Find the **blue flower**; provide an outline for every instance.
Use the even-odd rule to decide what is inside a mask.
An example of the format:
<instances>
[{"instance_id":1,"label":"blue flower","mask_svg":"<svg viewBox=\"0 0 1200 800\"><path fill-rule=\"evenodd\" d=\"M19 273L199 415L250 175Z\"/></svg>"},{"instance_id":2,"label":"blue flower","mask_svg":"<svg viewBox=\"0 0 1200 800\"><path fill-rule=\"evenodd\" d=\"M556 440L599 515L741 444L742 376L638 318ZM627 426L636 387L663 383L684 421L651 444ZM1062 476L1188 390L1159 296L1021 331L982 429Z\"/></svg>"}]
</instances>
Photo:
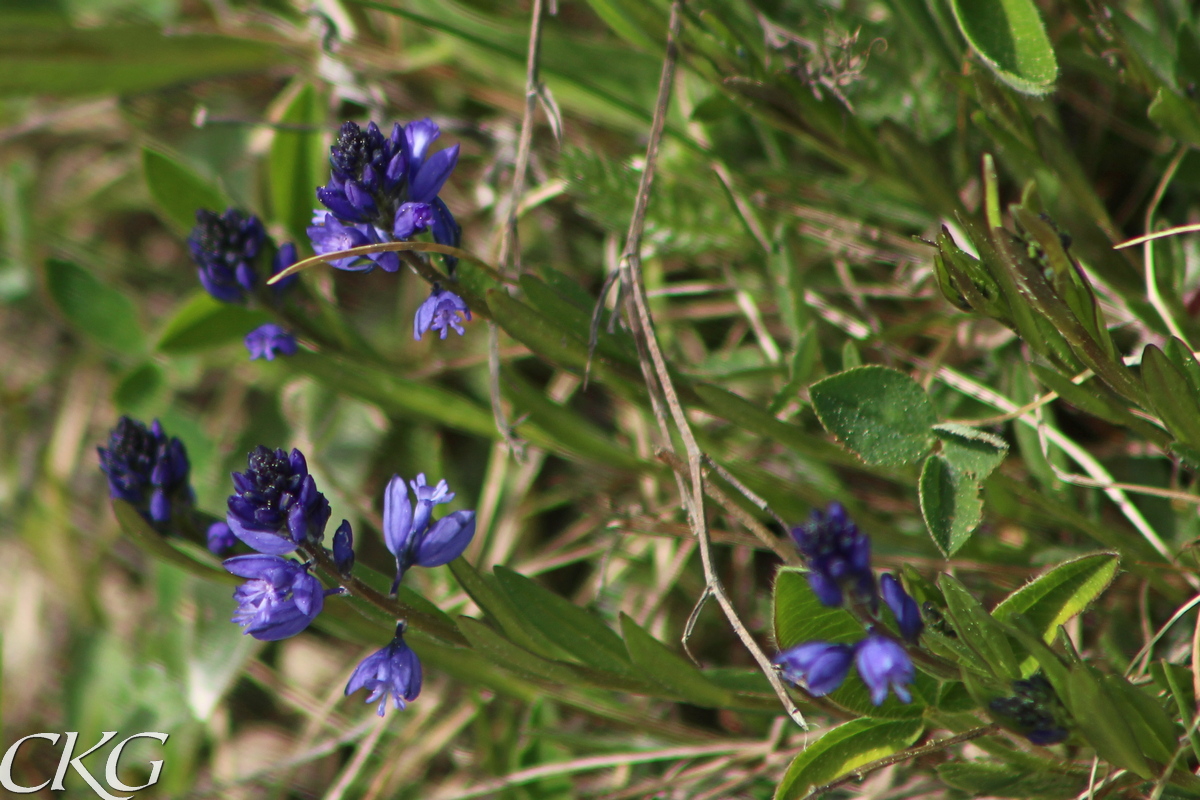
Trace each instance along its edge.
<instances>
[{"instance_id":1,"label":"blue flower","mask_svg":"<svg viewBox=\"0 0 1200 800\"><path fill-rule=\"evenodd\" d=\"M419 340L430 330L440 331L440 338L444 340L448 336L448 331L451 327L460 335L466 334L460 322L471 320L471 313L465 301L457 295L434 284L430 295L417 310L414 320L414 339Z\"/></svg>"},{"instance_id":2,"label":"blue flower","mask_svg":"<svg viewBox=\"0 0 1200 800\"><path fill-rule=\"evenodd\" d=\"M462 231L438 194L456 165L459 145L429 155L430 145L440 136L440 129L430 118L402 126L397 122L387 138L373 121L364 129L352 122L344 123L330 152L331 176L328 184L317 189L317 199L331 214L317 215L308 231L316 253L327 253L371 243L406 240L428 229L437 242L458 247ZM367 262L360 258L339 259L330 263L341 269L363 270L378 266L390 272L399 268L399 258L395 252L367 255ZM445 257L452 268L456 259Z\"/></svg>"},{"instance_id":3,"label":"blue flower","mask_svg":"<svg viewBox=\"0 0 1200 800\"><path fill-rule=\"evenodd\" d=\"M890 688L903 703L911 702L911 695L907 687L913 681L915 676L913 664L903 646L891 639L874 632L855 646L855 661L858 672L870 691L872 703L877 706L883 703Z\"/></svg>"},{"instance_id":4,"label":"blue flower","mask_svg":"<svg viewBox=\"0 0 1200 800\"><path fill-rule=\"evenodd\" d=\"M339 574L343 576L349 576L353 569L355 561L355 553L353 547L353 533L350 523L344 519L335 533L332 543L333 558Z\"/></svg>"},{"instance_id":5,"label":"blue flower","mask_svg":"<svg viewBox=\"0 0 1200 800\"><path fill-rule=\"evenodd\" d=\"M252 548L262 553L281 555L294 551L298 545L308 540L320 542L331 512L327 499L317 488L300 451L293 449L290 456L281 449L273 450L260 445L248 457L248 469L243 473L232 473L236 492L228 498L227 521L234 535Z\"/></svg>"},{"instance_id":6,"label":"blue flower","mask_svg":"<svg viewBox=\"0 0 1200 800\"><path fill-rule=\"evenodd\" d=\"M158 524L169 522L174 510L190 508L193 499L189 481L190 467L184 445L177 437L168 438L157 419L149 427L124 415L110 434L107 448L98 448L101 469L107 477L112 498L121 499L133 504L148 521Z\"/></svg>"},{"instance_id":7,"label":"blue flower","mask_svg":"<svg viewBox=\"0 0 1200 800\"><path fill-rule=\"evenodd\" d=\"M407 486L400 476L394 474L385 491L383 525L385 544L396 560L397 570L391 592L395 592L404 574L411 566L434 567L444 565L461 555L473 537L475 530L475 515L473 511L457 510L430 525L433 506L450 502L454 497L444 479L435 486L428 486L423 473ZM408 497L409 487L417 499L415 509Z\"/></svg>"},{"instance_id":8,"label":"blue flower","mask_svg":"<svg viewBox=\"0 0 1200 800\"><path fill-rule=\"evenodd\" d=\"M870 539L859 531L840 503L832 502L825 513L814 510L808 523L792 529L791 534L808 563L807 580L821 604L831 607L841 606L844 600L843 587L848 587L854 599L876 603L875 579L870 569Z\"/></svg>"},{"instance_id":9,"label":"blue flower","mask_svg":"<svg viewBox=\"0 0 1200 800\"><path fill-rule=\"evenodd\" d=\"M212 523L208 528L206 534L207 549L215 555L221 555L234 547L237 541L230 528L226 522L218 521Z\"/></svg>"},{"instance_id":10,"label":"blue flower","mask_svg":"<svg viewBox=\"0 0 1200 800\"><path fill-rule=\"evenodd\" d=\"M234 303L244 302L246 292L253 292L257 284L255 263L267 236L260 220L231 207L221 215L206 209L197 209L196 214L197 223L188 239L189 250L197 266L200 283L216 300Z\"/></svg>"},{"instance_id":11,"label":"blue flower","mask_svg":"<svg viewBox=\"0 0 1200 800\"><path fill-rule=\"evenodd\" d=\"M223 562L226 569L232 574L249 580L236 589L233 596L238 603L238 608L232 620L245 628L245 633L264 641L274 641L290 637L304 630L321 611L323 607L325 592L319 580L308 573L308 566L279 556L257 554L233 557Z\"/></svg>"},{"instance_id":12,"label":"blue flower","mask_svg":"<svg viewBox=\"0 0 1200 800\"><path fill-rule=\"evenodd\" d=\"M884 600L895 616L901 635L909 642L915 641L924 626L917 603L905 591L898 580L890 574L884 574L881 579L881 593Z\"/></svg>"},{"instance_id":13,"label":"blue flower","mask_svg":"<svg viewBox=\"0 0 1200 800\"><path fill-rule=\"evenodd\" d=\"M247 334L244 341L246 347L252 360L263 358L269 361L278 356L292 356L298 351L297 343L293 335L278 325L271 323L266 323Z\"/></svg>"},{"instance_id":14,"label":"blue flower","mask_svg":"<svg viewBox=\"0 0 1200 800\"><path fill-rule=\"evenodd\" d=\"M847 645L816 641L810 641L788 649L776 656L773 663L778 666L784 679L794 684L803 686L812 696L823 696L835 690L843 683L854 657L854 649Z\"/></svg>"},{"instance_id":15,"label":"blue flower","mask_svg":"<svg viewBox=\"0 0 1200 800\"><path fill-rule=\"evenodd\" d=\"M402 640L402 625L397 628L396 636L387 646L364 659L356 668L345 689L346 697L365 687L370 693L366 702L371 703L379 701L378 714L384 716L389 695L396 710L402 710L419 695L422 683L422 670L419 660L414 651Z\"/></svg>"}]
</instances>

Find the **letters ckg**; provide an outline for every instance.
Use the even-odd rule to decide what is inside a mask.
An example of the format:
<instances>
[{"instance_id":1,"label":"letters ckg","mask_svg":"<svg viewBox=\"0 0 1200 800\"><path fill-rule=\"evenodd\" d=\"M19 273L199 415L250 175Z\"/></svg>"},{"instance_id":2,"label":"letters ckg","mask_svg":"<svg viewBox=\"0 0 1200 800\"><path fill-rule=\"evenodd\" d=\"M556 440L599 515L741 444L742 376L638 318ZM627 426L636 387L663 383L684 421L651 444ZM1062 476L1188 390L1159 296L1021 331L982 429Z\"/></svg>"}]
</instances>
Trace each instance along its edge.
<instances>
[{"instance_id":1,"label":"letters ckg","mask_svg":"<svg viewBox=\"0 0 1200 800\"><path fill-rule=\"evenodd\" d=\"M110 794L82 763L82 759L109 743L117 735L117 731L106 731L95 745L77 756L73 756L79 736L78 732L30 734L16 741L7 750L0 761L0 786L8 792L19 795L31 794L49 787L51 791L64 791L63 782L69 767L74 768L97 796L105 800L129 800L131 796ZM62 755L53 778L35 786L23 786L16 783L12 774L13 764L19 749L24 743L32 739L44 739L56 746L65 735ZM137 738L153 739L165 745L170 734L157 732L141 732L129 736L115 745L109 755L105 765L104 777L109 789L120 792L136 792L158 783L164 761L160 759L149 762L150 774L148 781L141 786L128 786L118 778L118 768L121 756L126 745Z\"/></svg>"}]
</instances>

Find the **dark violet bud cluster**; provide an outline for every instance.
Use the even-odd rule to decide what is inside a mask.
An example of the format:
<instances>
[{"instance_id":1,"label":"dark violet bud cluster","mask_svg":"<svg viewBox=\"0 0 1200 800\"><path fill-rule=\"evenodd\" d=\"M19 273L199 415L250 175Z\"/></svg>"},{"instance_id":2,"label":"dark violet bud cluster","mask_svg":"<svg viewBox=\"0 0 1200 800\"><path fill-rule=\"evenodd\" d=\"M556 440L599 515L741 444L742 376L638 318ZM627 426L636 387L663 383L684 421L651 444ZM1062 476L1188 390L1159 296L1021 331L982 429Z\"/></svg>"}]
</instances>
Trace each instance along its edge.
<instances>
[{"instance_id":1,"label":"dark violet bud cluster","mask_svg":"<svg viewBox=\"0 0 1200 800\"><path fill-rule=\"evenodd\" d=\"M916 677L912 661L902 644L868 624L866 637L854 644L839 644L822 641L805 642L781 652L774 661L782 676L791 683L801 686L814 696L823 696L841 687L853 662L875 705L881 705L891 690L904 703L912 701L908 687ZM847 516L841 504L831 503L826 513L814 511L809 523L791 532L799 548L808 561L808 581L816 597L824 606L837 607L842 605L847 593L857 601L867 604L873 614L877 608L879 595L870 565L870 545L868 539ZM880 582L884 602L893 614L902 638L914 643L924 626L918 606L894 576L885 573Z\"/></svg>"},{"instance_id":2,"label":"dark violet bud cluster","mask_svg":"<svg viewBox=\"0 0 1200 800\"><path fill-rule=\"evenodd\" d=\"M403 623L397 627L395 638L387 646L364 659L356 668L345 689L346 697L364 687L370 693L365 703L379 702L378 713L381 718L385 713L389 696L396 710L402 710L420 694L422 682L422 669L419 659L403 640Z\"/></svg>"},{"instance_id":3,"label":"dark violet bud cluster","mask_svg":"<svg viewBox=\"0 0 1200 800\"><path fill-rule=\"evenodd\" d=\"M1036 745L1046 746L1064 741L1069 734L1068 729L1058 721L1063 715L1062 706L1053 688L1044 676L1038 673L1025 680L1014 681L1012 685L1014 696L995 698L990 702L989 707L998 720L1008 725Z\"/></svg>"},{"instance_id":4,"label":"dark violet bud cluster","mask_svg":"<svg viewBox=\"0 0 1200 800\"><path fill-rule=\"evenodd\" d=\"M148 428L143 423L123 416L109 435L108 447L98 448L101 469L107 477L112 498L124 500L134 505L147 520L160 526L168 522L176 511L190 508L193 502L189 479L190 468L185 448L177 437L168 438L157 419Z\"/></svg>"},{"instance_id":5,"label":"dark violet bud cluster","mask_svg":"<svg viewBox=\"0 0 1200 800\"><path fill-rule=\"evenodd\" d=\"M298 346L293 335L278 325L271 323L266 323L247 334L244 341L251 360L262 358L270 361L279 356L291 356L297 352Z\"/></svg>"},{"instance_id":6,"label":"dark violet bud cluster","mask_svg":"<svg viewBox=\"0 0 1200 800\"><path fill-rule=\"evenodd\" d=\"M460 335L465 335L461 322L471 320L471 313L465 301L457 295L434 284L430 296L419 307L414 318L414 339L420 340L426 332L432 330L440 332L440 338L445 340L451 327Z\"/></svg>"},{"instance_id":7,"label":"dark violet bud cluster","mask_svg":"<svg viewBox=\"0 0 1200 800\"><path fill-rule=\"evenodd\" d=\"M231 208L221 214L205 209L197 209L196 216L197 223L188 238L188 246L193 260L197 266L199 280L206 291L220 302L241 303L254 293L260 282L260 260L264 251L269 249L266 232L260 220L256 216ZM289 243L278 248L273 258L271 276L296 262L297 256L294 245ZM276 293L282 292L296 280L293 276L273 286Z\"/></svg>"},{"instance_id":8,"label":"dark violet bud cluster","mask_svg":"<svg viewBox=\"0 0 1200 800\"><path fill-rule=\"evenodd\" d=\"M324 254L375 243L407 240L424 231L430 231L436 242L458 247L462 231L438 194L457 163L459 145L429 155L429 147L441 135L438 125L428 118L403 125L396 123L387 137L373 121L364 130L355 123L345 122L330 152L331 176L328 184L317 189L317 198L327 211L318 210L308 231L315 253ZM399 270L400 260L396 252L383 252L334 260L331 265L344 270L369 270L377 266L391 273Z\"/></svg>"},{"instance_id":9,"label":"dark violet bud cluster","mask_svg":"<svg viewBox=\"0 0 1200 800\"><path fill-rule=\"evenodd\" d=\"M844 590L849 592L854 600L876 604L876 589L874 576L870 568L870 539L859 530L840 503L831 502L826 512L814 510L807 524L792 529L791 534L809 568L807 576L810 585L822 605L837 607L842 605Z\"/></svg>"},{"instance_id":10,"label":"dark violet bud cluster","mask_svg":"<svg viewBox=\"0 0 1200 800\"><path fill-rule=\"evenodd\" d=\"M399 475L393 476L385 491L383 530L386 547L396 558L397 572L392 588L394 594L405 573L411 566L434 567L446 564L460 556L474 536L476 519L473 511L462 510L453 512L431 524L433 506L450 502L454 497L445 480L441 480L434 486L429 486L423 473L407 484ZM415 508L408 495L410 487L416 499Z\"/></svg>"},{"instance_id":11,"label":"dark violet bud cluster","mask_svg":"<svg viewBox=\"0 0 1200 800\"><path fill-rule=\"evenodd\" d=\"M293 449L290 455L279 449L273 451L261 445L249 455L247 471L233 474L235 493L229 497L227 521L233 534L250 547L262 553L280 556L289 553L306 541L321 542L331 511L327 499L317 488L301 452Z\"/></svg>"}]
</instances>

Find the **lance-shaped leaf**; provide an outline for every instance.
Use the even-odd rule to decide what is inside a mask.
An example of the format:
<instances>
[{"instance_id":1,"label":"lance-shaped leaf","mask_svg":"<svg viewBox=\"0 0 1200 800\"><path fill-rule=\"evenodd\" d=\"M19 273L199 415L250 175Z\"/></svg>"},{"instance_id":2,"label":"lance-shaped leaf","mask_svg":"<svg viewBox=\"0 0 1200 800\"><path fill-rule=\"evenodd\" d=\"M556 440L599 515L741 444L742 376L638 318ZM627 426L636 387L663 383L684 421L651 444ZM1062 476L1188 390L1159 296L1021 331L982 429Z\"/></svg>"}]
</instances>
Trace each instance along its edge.
<instances>
[{"instance_id":1,"label":"lance-shaped leaf","mask_svg":"<svg viewBox=\"0 0 1200 800\"><path fill-rule=\"evenodd\" d=\"M103 282L86 269L72 262L58 259L49 259L46 263L46 283L50 296L69 323L99 344L124 354L137 354L145 349L145 337L139 324L136 305L128 297L117 289Z\"/></svg>"},{"instance_id":2,"label":"lance-shaped leaf","mask_svg":"<svg viewBox=\"0 0 1200 800\"><path fill-rule=\"evenodd\" d=\"M860 718L831 729L797 756L778 785L774 796L775 800L791 800L805 796L812 788L829 782L869 762L892 754L912 744L920 735L923 729L922 720L883 720Z\"/></svg>"},{"instance_id":3,"label":"lance-shaped leaf","mask_svg":"<svg viewBox=\"0 0 1200 800\"><path fill-rule=\"evenodd\" d=\"M1057 60L1033 0L952 0L952 8L961 33L974 50L1000 80L1019 92L1030 95L1043 95L1053 91L1058 71Z\"/></svg>"},{"instance_id":4,"label":"lance-shaped leaf","mask_svg":"<svg viewBox=\"0 0 1200 800\"><path fill-rule=\"evenodd\" d=\"M641 671L643 677L689 703L703 707L720 708L733 703L732 692L715 684L707 678L691 663L674 652L643 629L631 618L621 613L621 629L629 657Z\"/></svg>"},{"instance_id":5,"label":"lance-shaped leaf","mask_svg":"<svg viewBox=\"0 0 1200 800\"><path fill-rule=\"evenodd\" d=\"M229 204L227 197L218 187L172 157L150 148L144 148L142 155L144 176L151 195L160 207L166 219L181 233L189 233L196 223L195 214L197 210L203 208L219 213L223 212Z\"/></svg>"},{"instance_id":6,"label":"lance-shaped leaf","mask_svg":"<svg viewBox=\"0 0 1200 800\"><path fill-rule=\"evenodd\" d=\"M1040 382L1055 392L1064 400L1082 411L1117 425L1123 426L1164 447L1170 445L1173 437L1161 428L1135 415L1129 410L1128 403L1102 384L1093 381L1077 384L1067 377L1054 370L1039 364L1029 364Z\"/></svg>"},{"instance_id":7,"label":"lance-shaped leaf","mask_svg":"<svg viewBox=\"0 0 1200 800\"><path fill-rule=\"evenodd\" d=\"M993 609L992 616L999 621L1010 621L1015 614L1023 615L1045 642L1051 642L1058 626L1085 610L1109 585L1115 576L1119 561L1118 555L1111 553L1102 553L1079 558L1059 565L1014 592Z\"/></svg>"},{"instance_id":8,"label":"lance-shaped leaf","mask_svg":"<svg viewBox=\"0 0 1200 800\"><path fill-rule=\"evenodd\" d=\"M982 606L958 580L947 574L942 574L937 582L946 597L947 610L959 639L964 642L990 666L998 678L1009 681L1019 678L1020 674L1011 645L1002 625L984 610Z\"/></svg>"},{"instance_id":9,"label":"lance-shaped leaf","mask_svg":"<svg viewBox=\"0 0 1200 800\"><path fill-rule=\"evenodd\" d=\"M1192 394L1190 385L1183 372L1179 370L1163 352L1153 345L1147 345L1143 352L1141 369L1147 395L1151 404L1168 429L1186 444L1195 447L1200 447L1200 407Z\"/></svg>"}]
</instances>

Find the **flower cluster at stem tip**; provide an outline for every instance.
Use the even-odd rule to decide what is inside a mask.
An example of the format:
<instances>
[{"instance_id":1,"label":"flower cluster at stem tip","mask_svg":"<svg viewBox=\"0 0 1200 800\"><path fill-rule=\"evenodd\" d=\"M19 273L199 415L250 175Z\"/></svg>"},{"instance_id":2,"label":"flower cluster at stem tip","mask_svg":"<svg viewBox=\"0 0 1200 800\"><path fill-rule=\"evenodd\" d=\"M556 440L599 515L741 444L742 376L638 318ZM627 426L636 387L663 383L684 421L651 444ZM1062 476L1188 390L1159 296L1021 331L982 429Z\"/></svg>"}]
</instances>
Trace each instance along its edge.
<instances>
[{"instance_id":1,"label":"flower cluster at stem tip","mask_svg":"<svg viewBox=\"0 0 1200 800\"><path fill-rule=\"evenodd\" d=\"M316 210L307 232L316 254L326 254L372 244L407 241L428 230L437 244L459 247L462 231L446 204L438 195L458 162L459 145L430 154L429 149L442 132L437 124L428 118L403 124L395 123L388 137L373 120L364 129L354 122L345 122L330 150L330 183L317 189L317 198L324 208ZM460 296L435 284L428 299L419 307L414 320L414 337L419 340L428 330L438 331L443 340L451 328L461 335L465 334L460 322L471 320L471 313ZM337 269L368 272L376 267L395 273L401 265L398 252L387 251L335 259L329 263ZM445 254L444 260L453 278L457 258Z\"/></svg>"},{"instance_id":2,"label":"flower cluster at stem tip","mask_svg":"<svg viewBox=\"0 0 1200 800\"><path fill-rule=\"evenodd\" d=\"M878 588L870 566L870 543L839 503L833 502L824 513L815 509L809 522L792 530L792 536L808 563L807 579L818 601L829 607L841 607L848 598L867 607L873 615L878 608L879 594L894 616L901 635L907 642L915 642L924 625L916 603L891 574L882 575ZM912 701L909 687L915 676L913 664L903 644L868 624L866 637L851 645L811 640L783 651L773 660L782 676L791 683L804 687L812 696L823 696L841 687L853 663L869 691L872 703L878 706L884 702L890 690L904 703Z\"/></svg>"},{"instance_id":3,"label":"flower cluster at stem tip","mask_svg":"<svg viewBox=\"0 0 1200 800\"><path fill-rule=\"evenodd\" d=\"M241 304L256 294L261 282L261 262L268 252L272 252L270 276L280 273L298 260L296 247L288 242L275 249L258 217L230 207L222 215L204 208L196 211L196 224L188 238L188 246L202 286L212 297L221 302ZM272 360L278 355L294 355L298 348L292 334L274 323L268 323L250 332L245 338L245 344L252 360L260 358ZM298 276L291 276L273 285L268 296L272 302L277 302L296 281Z\"/></svg>"},{"instance_id":4,"label":"flower cluster at stem tip","mask_svg":"<svg viewBox=\"0 0 1200 800\"><path fill-rule=\"evenodd\" d=\"M189 479L190 466L184 445L178 438L166 436L158 420L154 420L149 428L143 423L123 415L109 436L108 447L98 448L101 469L107 477L111 497L129 502L135 506L145 519L156 525L163 525L171 519L174 512L190 510L193 500Z\"/></svg>"},{"instance_id":5,"label":"flower cluster at stem tip","mask_svg":"<svg viewBox=\"0 0 1200 800\"><path fill-rule=\"evenodd\" d=\"M344 519L333 536L331 553L320 546L330 514L329 503L316 485L302 453L261 446L249 454L247 471L233 474L235 493L229 497L226 524L209 527L209 547L232 536L259 552L225 559L226 570L248 580L233 593L238 606L232 621L244 627L246 633L260 640L273 641L299 634L319 615L328 596L347 592L344 587L324 589L319 579L310 573L312 562L301 563L285 556L298 550L313 554L315 547L332 559L337 578L350 581L355 561L353 530ZM433 507L455 499L444 479L431 487L421 473L409 483L394 475L384 497L384 539L398 566L391 592L394 596L405 571L411 566L438 567L460 556L476 531L474 511L457 510L434 522ZM404 622L399 623L393 641L358 664L345 690L348 695L365 688L369 691L368 703L379 702L379 714L384 715L389 697L398 711L420 694L422 675L419 658L403 640ZM416 504L407 497L410 487Z\"/></svg>"}]
</instances>

